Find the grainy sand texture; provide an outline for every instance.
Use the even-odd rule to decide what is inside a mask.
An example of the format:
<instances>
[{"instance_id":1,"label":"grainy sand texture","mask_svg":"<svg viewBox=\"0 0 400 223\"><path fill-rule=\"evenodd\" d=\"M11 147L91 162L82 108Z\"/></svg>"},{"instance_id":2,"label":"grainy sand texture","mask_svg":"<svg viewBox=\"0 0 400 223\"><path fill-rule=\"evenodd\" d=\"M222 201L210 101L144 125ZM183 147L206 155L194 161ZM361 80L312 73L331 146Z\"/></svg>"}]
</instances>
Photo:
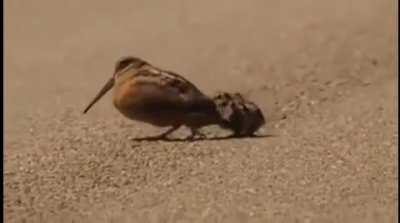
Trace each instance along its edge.
<instances>
[{"instance_id":1,"label":"grainy sand texture","mask_svg":"<svg viewBox=\"0 0 400 223\"><path fill-rule=\"evenodd\" d=\"M5 200L5 222L127 222L238 222L322 222L394 223L397 216L397 140L396 3L392 0L322 0L186 1L182 0L160 1L131 0L39 1L5 0ZM124 118L113 106L110 93L83 116L82 110L112 74L116 59L127 54L142 57L157 66L182 74L208 95L218 91L239 92L258 104L266 115L267 123L263 131L274 137L192 141L134 141L133 138L155 135L165 130ZM230 134L217 127L209 127L201 130L211 138ZM181 129L172 137L183 138L189 134L188 129Z\"/></svg>"}]
</instances>

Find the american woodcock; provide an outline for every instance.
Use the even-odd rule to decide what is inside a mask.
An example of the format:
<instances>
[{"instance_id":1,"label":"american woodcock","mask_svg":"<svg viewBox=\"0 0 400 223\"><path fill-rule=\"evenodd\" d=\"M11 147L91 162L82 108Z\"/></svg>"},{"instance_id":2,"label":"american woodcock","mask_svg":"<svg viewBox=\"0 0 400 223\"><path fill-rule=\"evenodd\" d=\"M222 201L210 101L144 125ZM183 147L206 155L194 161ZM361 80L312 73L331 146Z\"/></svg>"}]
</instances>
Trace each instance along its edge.
<instances>
[{"instance_id":1,"label":"american woodcock","mask_svg":"<svg viewBox=\"0 0 400 223\"><path fill-rule=\"evenodd\" d=\"M151 138L164 138L168 135L182 126L186 126L190 128L192 135L188 138L193 138L197 135L203 136L197 129L209 125L218 125L224 128L231 129L237 135L252 135L261 126L265 123L264 117L260 110L255 104L245 100L240 94L234 94L222 93L212 98L208 97L203 93L193 84L182 76L170 71L160 69L137 57L125 57L116 62L115 71L113 75L83 112L85 113L107 92L114 87L113 104L123 115L130 119L147 123L161 127L171 127L167 131L162 134Z\"/></svg>"}]
</instances>

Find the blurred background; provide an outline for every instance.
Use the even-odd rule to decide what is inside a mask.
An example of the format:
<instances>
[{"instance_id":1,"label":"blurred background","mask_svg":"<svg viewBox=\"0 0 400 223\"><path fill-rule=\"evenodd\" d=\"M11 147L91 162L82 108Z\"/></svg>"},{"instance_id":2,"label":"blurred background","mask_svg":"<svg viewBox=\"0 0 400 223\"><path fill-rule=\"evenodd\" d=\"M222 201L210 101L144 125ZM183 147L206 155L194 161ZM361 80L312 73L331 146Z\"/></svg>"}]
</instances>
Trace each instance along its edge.
<instances>
[{"instance_id":1,"label":"blurred background","mask_svg":"<svg viewBox=\"0 0 400 223\"><path fill-rule=\"evenodd\" d=\"M6 185L6 218L17 221L22 215L38 217L50 212L59 217L59 211L50 211L55 204L63 206L57 210L69 210L70 206L84 203L88 206L67 216L87 216L96 212L90 207L94 201L84 197L75 201L66 197L55 199L52 185L39 199L33 195L34 188L39 189L50 179L61 177L64 173L51 171L48 161L37 161L37 178L31 178L17 170L35 156L59 157L61 153L66 164L59 170L67 170L74 159L67 150L84 146L65 137L79 135L82 128L94 128L108 124L121 127L112 133L103 128L101 136L93 136L90 140L100 142L120 141L121 134L135 135L144 126L144 135L154 133L155 128L125 120L112 106L110 93L85 117L79 113L111 75L116 61L121 56L131 55L140 57L155 65L184 75L206 93L211 95L220 90L243 93L257 103L267 115L268 131L276 132L281 136L274 139L258 139L257 143L237 141L215 144L201 143L200 148L206 151L220 148L226 156L226 148L240 147L229 160L240 163L245 160L256 166L242 168L271 176L282 169L255 158L280 154L273 163L287 159L288 153L278 149L274 152L271 148L286 148L307 163L315 161L303 142L315 142L312 148L330 148L334 144L318 145L334 135L341 149L341 156L349 170L340 169L330 175L322 176L323 166L332 164L325 162L296 173L293 178L282 174L283 185L269 178L270 188L262 184L246 198L242 219L247 219L250 212L263 219L288 222L313 218L328 222L341 215L345 219L376 219L370 222L389 222L394 215L394 166L395 93L396 69L395 65L396 45L396 0L356 0L314 1L310 0L198 1L173 0L169 1L119 0L56 1L48 0L35 1L5 0L5 30L4 51L5 67L5 123ZM331 187L327 195L308 194L290 183L298 182L311 171L315 173L306 180L314 190L338 179L353 183L348 191L361 190L364 196L348 201L352 195ZM193 213L194 218L210 222L207 216L220 216L201 204L197 209L187 207L182 213ZM222 210L229 210L235 197L248 193L237 190L214 202ZM168 193L161 188L159 194L180 194L184 197L194 193L191 189L199 184L191 182L181 190L175 185ZM58 186L73 194L89 194L95 190L83 186L73 189L60 178ZM206 193L217 193L212 178L202 186L208 190L199 192L199 196L190 200L195 203ZM233 168L229 176L223 174L222 179L246 179L246 171ZM304 193L298 201L288 200L278 191ZM314 196L333 201L337 206L322 206L310 198ZM209 163L210 169L201 170L206 176L227 168ZM56 141L61 140L67 151L54 150ZM90 150L78 150L81 157L92 157ZM139 194L144 190L128 188L126 194ZM151 170L167 177L168 168ZM388 142L387 149L378 150L378 142ZM372 143L353 150L358 141ZM33 196L29 201L17 201L18 196ZM369 208L377 211L372 217L363 212ZM197 158L197 162L214 162L212 158ZM112 201L124 207L123 198L116 198ZM301 205L310 209L291 212ZM149 180L145 184L147 189L154 189ZM261 148L256 152L247 151L254 146ZM323 152L316 157L323 160L327 153ZM99 204L109 204L110 200L99 200ZM248 208L255 206L257 211L247 212ZM355 177L362 170L366 171L363 176ZM103 135L112 135L112 139L104 139ZM375 179L370 183L359 179ZM178 143L174 148L187 147ZM143 155L143 161L153 155ZM185 168L200 169L193 166L180 167ZM262 197L261 201L255 201L255 197ZM142 145L143 150L148 150L147 145ZM370 122L371 127L361 126ZM78 162L77 169L84 167ZM229 188L226 183L220 188ZM100 166L97 171L105 172ZM129 162L120 165L134 165ZM268 202L281 204L276 206Z\"/></svg>"}]
</instances>

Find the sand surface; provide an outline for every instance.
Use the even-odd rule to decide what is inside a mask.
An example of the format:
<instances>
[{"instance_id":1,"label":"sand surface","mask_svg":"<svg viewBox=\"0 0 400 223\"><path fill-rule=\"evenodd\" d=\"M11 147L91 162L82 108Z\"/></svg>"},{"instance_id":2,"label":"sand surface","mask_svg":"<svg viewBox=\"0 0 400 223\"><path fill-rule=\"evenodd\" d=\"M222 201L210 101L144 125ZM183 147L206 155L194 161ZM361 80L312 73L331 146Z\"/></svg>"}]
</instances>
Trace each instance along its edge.
<instances>
[{"instance_id":1,"label":"sand surface","mask_svg":"<svg viewBox=\"0 0 400 223\"><path fill-rule=\"evenodd\" d=\"M396 85L395 0L356 0L314 1L310 0L200 1L173 0L169 1L122 0L110 1L61 1L45 0L37 1L5 0L5 164L5 218L7 222L361 222L395 222L397 202L397 127ZM270 137L218 140L159 142L136 142L133 138L158 134L165 130L125 119L112 105L110 93L86 115L81 114L84 107L112 74L115 60L124 55L139 56L158 66L182 74L208 95L220 90L243 93L261 107L268 119L263 133L275 135ZM223 136L230 133L215 127L202 130L210 137ZM188 129L182 129L173 136L182 139L189 134Z\"/></svg>"}]
</instances>

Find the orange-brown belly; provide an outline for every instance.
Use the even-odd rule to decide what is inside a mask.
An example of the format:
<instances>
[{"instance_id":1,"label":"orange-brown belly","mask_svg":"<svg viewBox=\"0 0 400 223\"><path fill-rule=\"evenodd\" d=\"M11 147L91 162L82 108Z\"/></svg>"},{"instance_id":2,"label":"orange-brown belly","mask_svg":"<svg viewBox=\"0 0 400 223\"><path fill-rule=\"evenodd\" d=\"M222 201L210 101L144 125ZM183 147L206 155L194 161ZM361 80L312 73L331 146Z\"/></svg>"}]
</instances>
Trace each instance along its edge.
<instances>
[{"instance_id":1,"label":"orange-brown belly","mask_svg":"<svg viewBox=\"0 0 400 223\"><path fill-rule=\"evenodd\" d=\"M119 85L115 86L113 102L115 107L126 117L133 120L145 122L153 125L160 126L168 126L175 125L182 122L182 115L179 110L165 111L158 107L157 98L163 97L161 90L157 86L147 85L143 85L139 84L134 81L128 81Z\"/></svg>"}]
</instances>

